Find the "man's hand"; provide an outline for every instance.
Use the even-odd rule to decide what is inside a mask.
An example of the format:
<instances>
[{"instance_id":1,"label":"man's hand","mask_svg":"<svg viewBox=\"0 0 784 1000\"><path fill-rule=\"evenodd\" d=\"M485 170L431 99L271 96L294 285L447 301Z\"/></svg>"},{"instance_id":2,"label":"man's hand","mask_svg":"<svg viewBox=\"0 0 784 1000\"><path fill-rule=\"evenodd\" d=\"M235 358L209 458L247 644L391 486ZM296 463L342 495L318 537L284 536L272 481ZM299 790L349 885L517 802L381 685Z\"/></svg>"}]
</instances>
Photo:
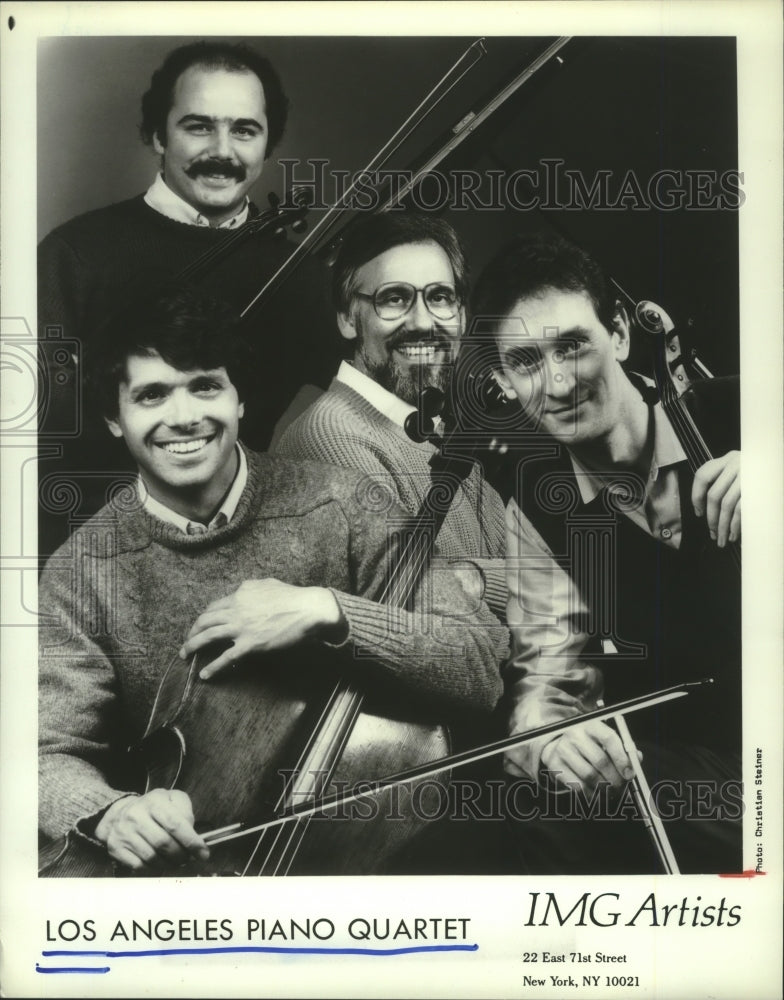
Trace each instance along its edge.
<instances>
[{"instance_id":1,"label":"man's hand","mask_svg":"<svg viewBox=\"0 0 784 1000\"><path fill-rule=\"evenodd\" d=\"M192 627L180 652L184 659L213 642L231 642L230 646L201 670L200 677L205 680L233 665L240 658L253 653L262 653L287 648L307 639L346 627L341 610L333 594L325 588L295 586L271 578L245 581L233 594L215 601L199 616Z\"/></svg>"},{"instance_id":2,"label":"man's hand","mask_svg":"<svg viewBox=\"0 0 784 1000\"><path fill-rule=\"evenodd\" d=\"M106 847L111 857L134 871L152 870L164 863L179 864L189 856L202 860L209 858L209 849L193 827L194 818L190 800L187 794L178 790L156 789L141 796L128 796L114 802L106 811L97 825L95 835Z\"/></svg>"},{"instance_id":3,"label":"man's hand","mask_svg":"<svg viewBox=\"0 0 784 1000\"><path fill-rule=\"evenodd\" d=\"M590 793L601 783L608 784L617 790L633 777L632 767L618 734L603 722L595 720L569 730L545 746L541 756L541 764L556 777L560 783Z\"/></svg>"},{"instance_id":4,"label":"man's hand","mask_svg":"<svg viewBox=\"0 0 784 1000\"><path fill-rule=\"evenodd\" d=\"M731 451L721 457L711 460L702 465L695 474L691 499L697 516L701 516L705 513L710 534L720 547L724 547L728 541L735 542L740 538L741 522L740 481L740 451Z\"/></svg>"}]
</instances>

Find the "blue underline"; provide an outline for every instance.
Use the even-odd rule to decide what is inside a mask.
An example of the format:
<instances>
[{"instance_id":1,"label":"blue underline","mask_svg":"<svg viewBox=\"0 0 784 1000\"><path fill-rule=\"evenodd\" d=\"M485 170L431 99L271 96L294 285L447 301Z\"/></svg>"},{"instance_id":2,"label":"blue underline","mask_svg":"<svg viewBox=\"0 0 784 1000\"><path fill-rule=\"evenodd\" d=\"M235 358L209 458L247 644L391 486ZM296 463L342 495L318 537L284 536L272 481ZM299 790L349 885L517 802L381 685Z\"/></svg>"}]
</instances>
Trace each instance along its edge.
<instances>
[{"instance_id":1,"label":"blue underline","mask_svg":"<svg viewBox=\"0 0 784 1000\"><path fill-rule=\"evenodd\" d=\"M62 950L42 951L43 957L97 957L114 958L137 957L152 957L172 955L226 954L249 953L276 954L323 954L346 955L392 956L419 953L456 952L474 952L478 950L478 944L466 945L438 945L405 947L390 949L351 947L299 947L247 946L155 949L136 951L118 951Z\"/></svg>"},{"instance_id":2,"label":"blue underline","mask_svg":"<svg viewBox=\"0 0 784 1000\"><path fill-rule=\"evenodd\" d=\"M110 967L58 967L46 968L42 967L36 963L36 971L41 974L64 973L76 973L101 974L110 972Z\"/></svg>"}]
</instances>

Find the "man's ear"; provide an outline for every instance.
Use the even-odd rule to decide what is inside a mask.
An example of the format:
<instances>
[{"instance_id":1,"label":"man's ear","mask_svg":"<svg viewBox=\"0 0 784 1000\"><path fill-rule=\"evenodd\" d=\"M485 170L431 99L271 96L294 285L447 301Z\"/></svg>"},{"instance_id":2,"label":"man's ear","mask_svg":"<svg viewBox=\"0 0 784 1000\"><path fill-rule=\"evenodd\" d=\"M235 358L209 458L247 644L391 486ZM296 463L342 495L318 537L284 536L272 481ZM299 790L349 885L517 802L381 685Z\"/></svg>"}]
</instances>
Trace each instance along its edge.
<instances>
[{"instance_id":1,"label":"man's ear","mask_svg":"<svg viewBox=\"0 0 784 1000\"><path fill-rule=\"evenodd\" d=\"M342 337L348 340L353 340L357 338L357 332L355 322L351 313L337 313L337 323L339 331Z\"/></svg>"},{"instance_id":2,"label":"man's ear","mask_svg":"<svg viewBox=\"0 0 784 1000\"><path fill-rule=\"evenodd\" d=\"M104 420L111 434L117 438L123 437L123 433L121 427L116 419L110 419L105 417Z\"/></svg>"},{"instance_id":3,"label":"man's ear","mask_svg":"<svg viewBox=\"0 0 784 1000\"><path fill-rule=\"evenodd\" d=\"M620 302L617 302L613 319L611 333L613 340L616 360L620 361L624 361L628 358L630 349L630 326L627 311Z\"/></svg>"},{"instance_id":4,"label":"man's ear","mask_svg":"<svg viewBox=\"0 0 784 1000\"><path fill-rule=\"evenodd\" d=\"M245 411L245 407L244 402L240 401L238 404L238 419L243 419Z\"/></svg>"},{"instance_id":5,"label":"man's ear","mask_svg":"<svg viewBox=\"0 0 784 1000\"><path fill-rule=\"evenodd\" d=\"M153 135L153 147L155 151L158 155L163 156L165 152L165 146L160 142L157 131Z\"/></svg>"}]
</instances>

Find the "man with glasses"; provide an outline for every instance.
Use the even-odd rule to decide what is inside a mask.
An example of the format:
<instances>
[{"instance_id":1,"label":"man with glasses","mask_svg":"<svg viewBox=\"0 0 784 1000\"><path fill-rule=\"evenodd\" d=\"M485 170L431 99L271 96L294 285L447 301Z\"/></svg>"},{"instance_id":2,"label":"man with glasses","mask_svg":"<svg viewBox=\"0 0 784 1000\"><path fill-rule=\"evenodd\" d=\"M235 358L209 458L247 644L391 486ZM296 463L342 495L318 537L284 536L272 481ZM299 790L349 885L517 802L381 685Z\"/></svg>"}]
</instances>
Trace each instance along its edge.
<instances>
[{"instance_id":1,"label":"man with glasses","mask_svg":"<svg viewBox=\"0 0 784 1000\"><path fill-rule=\"evenodd\" d=\"M252 452L238 442L246 395L256 388L234 310L201 290L174 284L138 301L93 354L93 388L111 434L124 442L138 470L138 480L72 536L46 565L40 586L40 719L39 824L44 837L88 838L133 871L151 874L189 854L205 860L207 847L193 826L198 799L159 787L143 795L142 756L126 752L143 736L165 672L173 679L193 655L202 657L194 688L220 712L232 677L245 686L255 671L279 694L258 703L259 712L270 712L264 741L256 749L261 778L246 761L247 779L235 781L235 796L258 807L273 793L278 769L308 731L308 711L324 705L341 674L366 695L365 739L388 731L374 716L450 721L492 710L502 689L497 665L509 645L506 632L452 573L433 563L414 590L410 611L387 607L377 600L386 581L390 541L387 513L374 509L355 474L313 463L293 463ZM196 755L203 787L245 749L240 728ZM388 862L397 871L433 870L416 837ZM243 686L251 725L253 702L264 688ZM475 870L474 856L465 856L458 871ZM197 794L210 807L204 787Z\"/></svg>"},{"instance_id":2,"label":"man with glasses","mask_svg":"<svg viewBox=\"0 0 784 1000\"><path fill-rule=\"evenodd\" d=\"M447 389L464 330L467 268L464 252L454 230L442 220L413 214L388 213L362 219L347 234L333 268L333 297L339 331L351 347L351 357L342 364L328 391L290 426L279 441L277 450L289 457L324 461L366 473L394 495L404 508L416 514L433 478L433 461L438 449L429 442L415 443L407 435L403 424L418 402L420 389L430 386ZM436 538L440 550L449 560L466 562L489 606L501 618L505 617L506 591L503 560L505 548L504 509L500 496L484 480L477 464L460 484Z\"/></svg>"},{"instance_id":3,"label":"man with glasses","mask_svg":"<svg viewBox=\"0 0 784 1000\"><path fill-rule=\"evenodd\" d=\"M332 292L338 328L351 350L327 391L284 432L277 449L287 457L322 461L366 473L368 490L382 504L393 498L412 515L418 512L429 487L436 479L436 503L444 504L438 449L428 441L416 443L408 435L403 425L418 403L420 390L429 386L444 390L449 385L464 329L467 274L466 257L454 230L440 219L394 212L360 219L348 232L333 267ZM458 568L465 585L505 623L506 605L504 505L499 495L486 481L475 463L459 484L435 538L440 555ZM475 874L502 874L519 871L516 849L504 824L473 821L464 811L450 811L429 829L433 871L465 870L465 858L471 857ZM493 807L486 797L488 780L501 777L500 764L496 760L461 771L460 779L480 817ZM501 734L481 720L473 719L451 730L456 747L482 744Z\"/></svg>"}]
</instances>

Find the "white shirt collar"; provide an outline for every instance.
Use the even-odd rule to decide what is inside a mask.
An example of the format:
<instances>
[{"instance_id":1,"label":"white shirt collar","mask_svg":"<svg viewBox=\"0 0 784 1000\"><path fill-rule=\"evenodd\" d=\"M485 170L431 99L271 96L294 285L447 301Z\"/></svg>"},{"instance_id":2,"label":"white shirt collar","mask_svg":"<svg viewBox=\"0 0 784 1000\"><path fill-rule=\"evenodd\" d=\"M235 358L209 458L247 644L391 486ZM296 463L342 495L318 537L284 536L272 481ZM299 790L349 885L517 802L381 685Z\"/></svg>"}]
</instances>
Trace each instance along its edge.
<instances>
[{"instance_id":1,"label":"white shirt collar","mask_svg":"<svg viewBox=\"0 0 784 1000\"><path fill-rule=\"evenodd\" d=\"M406 419L410 413L415 412L415 408L397 397L381 386L371 378L347 362L343 360L335 378L351 388L360 395L376 409L402 429Z\"/></svg>"},{"instance_id":2,"label":"white shirt collar","mask_svg":"<svg viewBox=\"0 0 784 1000\"><path fill-rule=\"evenodd\" d=\"M653 407L654 429L654 449L649 473L648 484L656 480L661 470L688 460L685 452L659 401ZM602 474L587 468L569 451L569 456L583 503L588 504L592 502L606 484L608 478L612 480L612 473Z\"/></svg>"},{"instance_id":3,"label":"white shirt collar","mask_svg":"<svg viewBox=\"0 0 784 1000\"><path fill-rule=\"evenodd\" d=\"M232 485L220 507L206 527L207 531L228 524L234 515L248 478L248 468L244 450L237 443L238 467ZM184 534L202 534L205 526L197 522L193 522L163 504L151 496L140 475L137 481L137 490L142 504L146 511L160 520L179 528Z\"/></svg>"},{"instance_id":4,"label":"white shirt collar","mask_svg":"<svg viewBox=\"0 0 784 1000\"><path fill-rule=\"evenodd\" d=\"M166 217L178 222L203 227L209 227L209 220L167 186L161 173L159 173L143 198L147 205ZM242 226L247 220L249 212L249 200L246 195L244 205L236 215L222 223L216 228L223 229L233 229Z\"/></svg>"}]
</instances>

